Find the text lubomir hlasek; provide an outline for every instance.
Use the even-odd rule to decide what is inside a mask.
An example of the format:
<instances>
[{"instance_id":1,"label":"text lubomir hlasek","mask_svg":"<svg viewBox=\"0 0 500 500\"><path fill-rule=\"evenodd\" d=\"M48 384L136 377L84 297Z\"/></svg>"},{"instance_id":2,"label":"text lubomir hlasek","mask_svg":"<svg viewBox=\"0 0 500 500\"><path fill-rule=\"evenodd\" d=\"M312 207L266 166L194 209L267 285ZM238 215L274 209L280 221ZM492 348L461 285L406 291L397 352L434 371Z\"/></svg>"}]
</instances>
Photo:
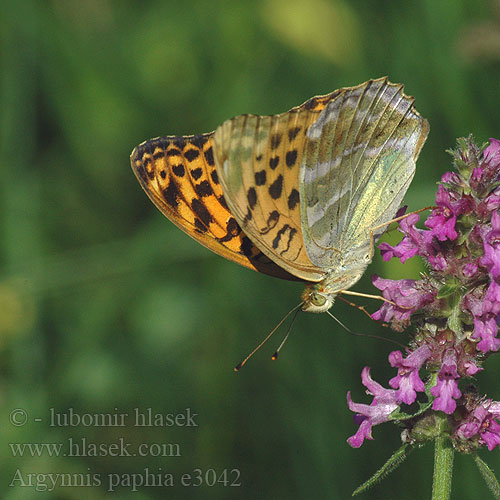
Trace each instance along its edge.
<instances>
[{"instance_id":1,"label":"text lubomir hlasek","mask_svg":"<svg viewBox=\"0 0 500 500\"><path fill-rule=\"evenodd\" d=\"M116 413L81 413L72 408L59 412L50 407L49 421L49 425L53 427L123 427L127 426L144 427L198 427L196 420L198 413L192 413L191 409L187 408L181 412L173 413L164 413L156 412L151 408L142 409L135 407L131 413L120 413L116 407L114 409Z\"/></svg>"}]
</instances>

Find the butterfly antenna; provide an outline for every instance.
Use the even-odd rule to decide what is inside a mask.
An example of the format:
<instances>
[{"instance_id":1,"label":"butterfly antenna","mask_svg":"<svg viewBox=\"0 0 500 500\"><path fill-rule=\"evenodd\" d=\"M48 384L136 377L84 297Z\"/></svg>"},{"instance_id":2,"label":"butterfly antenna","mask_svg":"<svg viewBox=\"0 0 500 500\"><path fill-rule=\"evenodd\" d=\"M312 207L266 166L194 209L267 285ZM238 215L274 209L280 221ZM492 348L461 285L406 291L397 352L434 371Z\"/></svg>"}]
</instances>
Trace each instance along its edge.
<instances>
[{"instance_id":1,"label":"butterfly antenna","mask_svg":"<svg viewBox=\"0 0 500 500\"><path fill-rule=\"evenodd\" d=\"M392 339L390 339L383 337L371 334L358 333L351 330L345 325L329 311L325 312L333 319L343 328L350 334L357 336L367 337L374 338L395 344L402 348L406 347L402 344Z\"/></svg>"},{"instance_id":2,"label":"butterfly antenna","mask_svg":"<svg viewBox=\"0 0 500 500\"><path fill-rule=\"evenodd\" d=\"M240 363L234 367L234 371L239 371L254 354L263 346L276 331L290 315L294 312L298 312L299 308L303 305L303 301L289 311L273 329L255 349Z\"/></svg>"},{"instance_id":3,"label":"butterfly antenna","mask_svg":"<svg viewBox=\"0 0 500 500\"><path fill-rule=\"evenodd\" d=\"M279 352L287 340L291 332L294 323L296 319L297 315L300 311L300 309L296 309L295 313L289 326L286 334L284 338L277 349L276 350L272 357L272 360L275 361L278 357Z\"/></svg>"}]
</instances>

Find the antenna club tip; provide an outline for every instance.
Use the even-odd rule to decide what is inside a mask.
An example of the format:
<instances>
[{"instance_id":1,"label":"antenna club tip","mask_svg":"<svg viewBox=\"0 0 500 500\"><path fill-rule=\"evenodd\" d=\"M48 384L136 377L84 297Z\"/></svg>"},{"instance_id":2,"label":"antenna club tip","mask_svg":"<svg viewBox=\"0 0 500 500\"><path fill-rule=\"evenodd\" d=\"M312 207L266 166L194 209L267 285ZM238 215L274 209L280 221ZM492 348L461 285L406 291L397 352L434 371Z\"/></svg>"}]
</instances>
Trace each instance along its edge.
<instances>
[{"instance_id":1,"label":"antenna club tip","mask_svg":"<svg viewBox=\"0 0 500 500\"><path fill-rule=\"evenodd\" d=\"M274 361L276 361L278 357L278 352L276 352L272 355L271 359Z\"/></svg>"},{"instance_id":2,"label":"antenna club tip","mask_svg":"<svg viewBox=\"0 0 500 500\"><path fill-rule=\"evenodd\" d=\"M233 372L239 372L242 365L240 364L236 366L235 366L233 370L235 371Z\"/></svg>"}]
</instances>

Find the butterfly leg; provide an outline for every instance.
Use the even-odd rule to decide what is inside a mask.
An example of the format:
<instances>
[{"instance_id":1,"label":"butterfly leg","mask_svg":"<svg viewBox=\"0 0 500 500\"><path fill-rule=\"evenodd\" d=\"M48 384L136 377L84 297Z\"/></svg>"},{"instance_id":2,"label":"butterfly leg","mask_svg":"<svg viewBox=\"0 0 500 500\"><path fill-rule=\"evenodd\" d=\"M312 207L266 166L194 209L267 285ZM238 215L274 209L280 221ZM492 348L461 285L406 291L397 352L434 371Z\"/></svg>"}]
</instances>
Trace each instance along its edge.
<instances>
[{"instance_id":1,"label":"butterfly leg","mask_svg":"<svg viewBox=\"0 0 500 500\"><path fill-rule=\"evenodd\" d=\"M365 314L371 319L372 319L371 314L366 310L364 306L360 305L359 305L344 298L339 295L336 297L349 305L349 306L354 307L360 310Z\"/></svg>"},{"instance_id":2,"label":"butterfly leg","mask_svg":"<svg viewBox=\"0 0 500 500\"><path fill-rule=\"evenodd\" d=\"M423 208L395 218L382 224L375 226L370 229L370 249L369 251L370 261L373 257L375 248L374 235L375 231L390 225L392 223L400 221L413 214L417 214L426 210L438 208L434 206L429 206L424 208Z\"/></svg>"},{"instance_id":3,"label":"butterfly leg","mask_svg":"<svg viewBox=\"0 0 500 500\"><path fill-rule=\"evenodd\" d=\"M355 292L350 290L341 290L336 293L340 294L356 296L374 299L381 300L395 306L398 306L394 302L389 300L382 296L378 295L367 294L359 292Z\"/></svg>"},{"instance_id":4,"label":"butterfly leg","mask_svg":"<svg viewBox=\"0 0 500 500\"><path fill-rule=\"evenodd\" d=\"M374 320L371 315L365 308L364 306L357 304L346 299L339 295L336 297L341 300L350 306L360 310L366 315L373 321L375 321L379 324L384 327L388 327L389 326L387 323Z\"/></svg>"}]
</instances>

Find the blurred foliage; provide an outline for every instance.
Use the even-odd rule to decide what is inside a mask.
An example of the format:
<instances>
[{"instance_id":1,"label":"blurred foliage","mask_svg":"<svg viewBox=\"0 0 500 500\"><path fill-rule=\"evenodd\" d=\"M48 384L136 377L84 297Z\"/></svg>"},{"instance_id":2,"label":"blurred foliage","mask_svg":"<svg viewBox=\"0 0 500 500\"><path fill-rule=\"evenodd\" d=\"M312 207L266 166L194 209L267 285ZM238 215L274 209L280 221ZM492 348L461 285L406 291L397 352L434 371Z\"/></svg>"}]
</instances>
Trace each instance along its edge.
<instances>
[{"instance_id":1,"label":"blurred foliage","mask_svg":"<svg viewBox=\"0 0 500 500\"><path fill-rule=\"evenodd\" d=\"M308 98L383 75L406 84L406 92L416 97L417 108L431 123L431 132L406 199L412 210L432 203L436 182L451 163L444 150L454 145L456 137L473 133L481 142L500 133L500 103L498 99L500 19L498 1L429 0L401 3L366 0L249 0L240 2L96 0L2 0L0 22L0 130L1 164L0 387L1 497L12 499L49 499L272 498L345 498L389 457L400 441L397 429L387 424L374 429L375 440L354 451L344 441L356 430L344 399L350 389L355 400L363 401L360 370L370 364L376 380L387 381L392 374L385 359L394 346L375 339L349 336L326 316L299 315L292 336L277 363L269 361L280 334L237 375L231 370L298 300L302 286L262 276L227 262L197 244L168 222L147 199L130 170L128 155L135 145L151 136L209 132L226 118L245 112L268 114L284 111ZM151 473L174 473L178 486L106 492L106 488L60 488L43 494L32 487L9 487L16 470L27 473L143 473L146 466ZM131 443L180 443L181 457L14 457L7 443L65 443L83 438L95 443L114 442L120 437ZM132 413L135 408L166 414L190 409L198 415L198 428L49 426L49 410L85 413ZM431 448L415 452L397 472L365 496L387 499L387 491L396 491L400 500L429 496L432 466ZM242 487L180 487L179 476L194 469L240 469ZM488 494L470 457L457 457L452 498L463 499ZM377 273L385 277L416 277L421 270L419 262L382 263L378 257L356 289L373 293L369 275ZM403 339L370 321L362 313L339 302L334 314L356 331ZM478 378L482 389L498 400L498 370L492 361ZM30 421L20 428L9 424L9 413L16 408L26 409ZM484 457L493 468L500 469L498 451ZM373 312L378 304L364 303ZM397 232L386 237L397 242Z\"/></svg>"}]
</instances>

